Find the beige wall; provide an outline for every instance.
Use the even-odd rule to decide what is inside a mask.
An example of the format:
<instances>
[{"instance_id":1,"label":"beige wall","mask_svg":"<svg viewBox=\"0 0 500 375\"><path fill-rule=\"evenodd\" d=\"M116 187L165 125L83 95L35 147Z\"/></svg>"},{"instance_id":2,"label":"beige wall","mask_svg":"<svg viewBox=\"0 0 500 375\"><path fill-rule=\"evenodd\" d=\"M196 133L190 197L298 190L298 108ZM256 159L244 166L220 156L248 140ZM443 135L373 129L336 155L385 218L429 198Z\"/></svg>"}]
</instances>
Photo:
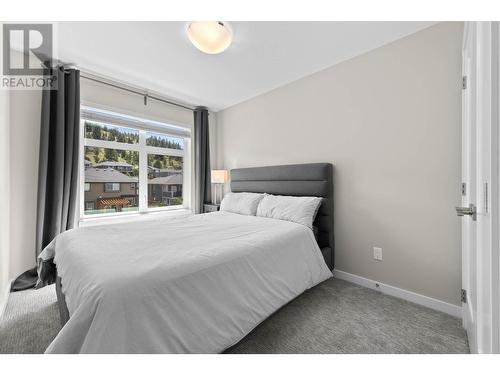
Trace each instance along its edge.
<instances>
[{"instance_id":1,"label":"beige wall","mask_svg":"<svg viewBox=\"0 0 500 375\"><path fill-rule=\"evenodd\" d=\"M36 215L37 199L38 173L39 147L41 107L41 91L27 90L12 90L10 94L10 145L22 145L10 148L10 188L16 201L11 202L10 219L10 277L15 278L21 273L35 266Z\"/></svg>"},{"instance_id":2,"label":"beige wall","mask_svg":"<svg viewBox=\"0 0 500 375\"><path fill-rule=\"evenodd\" d=\"M7 298L7 292L9 285L9 239L10 235L9 214L10 197L9 170L10 145L9 140L9 91L0 89L0 209L0 301L0 317L1 317ZM0 23L0 50L2 50L2 23Z\"/></svg>"},{"instance_id":3,"label":"beige wall","mask_svg":"<svg viewBox=\"0 0 500 375\"><path fill-rule=\"evenodd\" d=\"M9 244L10 232L9 217L10 195L9 172L9 154L10 150L9 141L9 129L8 125L9 111L9 93L5 90L0 90L0 208L1 206L0 215L0 316L1 316L6 299L9 280Z\"/></svg>"},{"instance_id":4,"label":"beige wall","mask_svg":"<svg viewBox=\"0 0 500 375\"><path fill-rule=\"evenodd\" d=\"M95 104L113 109L120 110L127 113L145 115L151 118L192 126L193 118L192 111L190 111L150 99L147 106L144 105L143 97L139 95L131 93L82 78L80 83L81 85L81 100L82 104Z\"/></svg>"},{"instance_id":5,"label":"beige wall","mask_svg":"<svg viewBox=\"0 0 500 375\"><path fill-rule=\"evenodd\" d=\"M461 47L462 23L442 23L230 108L218 113L219 137L218 166L226 168L312 162L330 162L334 164L336 260L337 269L385 283L458 305L460 301L460 222L454 213L454 206L460 202L460 179ZM372 246L383 247L383 262L375 261L372 257Z\"/></svg>"}]
</instances>

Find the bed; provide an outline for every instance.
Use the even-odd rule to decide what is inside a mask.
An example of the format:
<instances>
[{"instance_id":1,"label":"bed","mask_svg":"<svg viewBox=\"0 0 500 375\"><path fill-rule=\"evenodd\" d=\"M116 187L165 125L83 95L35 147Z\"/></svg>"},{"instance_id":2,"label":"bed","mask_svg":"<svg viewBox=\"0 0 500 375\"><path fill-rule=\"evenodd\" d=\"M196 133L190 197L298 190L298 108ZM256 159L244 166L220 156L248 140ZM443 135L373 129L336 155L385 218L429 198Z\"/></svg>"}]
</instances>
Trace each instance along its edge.
<instances>
[{"instance_id":1,"label":"bed","mask_svg":"<svg viewBox=\"0 0 500 375\"><path fill-rule=\"evenodd\" d=\"M270 315L306 290L329 278L334 265L333 210L333 190L332 165L326 163L231 169L231 191L236 192L251 192L299 196L317 196L323 199L314 223L317 230L317 237L308 227L287 221L221 212L177 218L147 219L131 223L81 228L66 232L57 237L46 250L53 252L58 274L56 288L63 327L46 352L51 353L218 353L234 345Z\"/></svg>"}]
</instances>

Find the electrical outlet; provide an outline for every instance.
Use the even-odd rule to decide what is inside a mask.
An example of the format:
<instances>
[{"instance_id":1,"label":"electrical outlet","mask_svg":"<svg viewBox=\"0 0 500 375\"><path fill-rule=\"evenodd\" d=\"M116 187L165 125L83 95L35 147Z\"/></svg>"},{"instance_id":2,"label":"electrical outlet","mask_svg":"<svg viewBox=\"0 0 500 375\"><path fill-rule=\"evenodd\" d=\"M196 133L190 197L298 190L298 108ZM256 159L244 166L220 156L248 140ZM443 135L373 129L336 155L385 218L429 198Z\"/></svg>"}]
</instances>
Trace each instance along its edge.
<instances>
[{"instance_id":1,"label":"electrical outlet","mask_svg":"<svg viewBox=\"0 0 500 375\"><path fill-rule=\"evenodd\" d=\"M382 261L382 248L378 247L373 247L373 259L380 261Z\"/></svg>"}]
</instances>

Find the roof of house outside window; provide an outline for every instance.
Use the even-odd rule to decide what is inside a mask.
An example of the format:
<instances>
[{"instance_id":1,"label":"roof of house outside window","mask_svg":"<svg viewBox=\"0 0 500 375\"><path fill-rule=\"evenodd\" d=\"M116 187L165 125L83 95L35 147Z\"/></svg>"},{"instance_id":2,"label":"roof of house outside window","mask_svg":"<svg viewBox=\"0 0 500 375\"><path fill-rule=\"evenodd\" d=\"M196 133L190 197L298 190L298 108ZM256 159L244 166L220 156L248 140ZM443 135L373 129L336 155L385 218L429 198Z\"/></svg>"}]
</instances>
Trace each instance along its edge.
<instances>
[{"instance_id":1,"label":"roof of house outside window","mask_svg":"<svg viewBox=\"0 0 500 375\"><path fill-rule=\"evenodd\" d=\"M106 169L90 168L86 168L85 171L85 183L138 183L138 177L130 177L125 174L115 170L111 168Z\"/></svg>"},{"instance_id":2,"label":"roof of house outside window","mask_svg":"<svg viewBox=\"0 0 500 375\"><path fill-rule=\"evenodd\" d=\"M96 164L96 167L107 167L111 168L116 167L122 167L133 168L133 165L129 164L125 162L107 161Z\"/></svg>"},{"instance_id":3,"label":"roof of house outside window","mask_svg":"<svg viewBox=\"0 0 500 375\"><path fill-rule=\"evenodd\" d=\"M159 185L182 185L183 181L183 175L179 173L180 174L175 174L168 176L163 177L159 177L148 180L148 184Z\"/></svg>"},{"instance_id":4,"label":"roof of house outside window","mask_svg":"<svg viewBox=\"0 0 500 375\"><path fill-rule=\"evenodd\" d=\"M178 173L178 174L182 173L182 170L171 168L161 168L163 169L158 169L159 172L165 172L174 173Z\"/></svg>"}]
</instances>

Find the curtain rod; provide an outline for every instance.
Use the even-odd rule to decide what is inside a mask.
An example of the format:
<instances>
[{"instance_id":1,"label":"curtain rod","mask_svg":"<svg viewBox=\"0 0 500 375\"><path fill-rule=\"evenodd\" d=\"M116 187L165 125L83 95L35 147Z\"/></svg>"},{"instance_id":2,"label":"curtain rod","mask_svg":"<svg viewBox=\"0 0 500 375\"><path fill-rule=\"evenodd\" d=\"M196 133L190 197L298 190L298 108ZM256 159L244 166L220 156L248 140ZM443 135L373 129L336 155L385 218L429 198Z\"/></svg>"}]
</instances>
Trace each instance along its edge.
<instances>
[{"instance_id":1,"label":"curtain rod","mask_svg":"<svg viewBox=\"0 0 500 375\"><path fill-rule=\"evenodd\" d=\"M80 76L82 78L99 83L112 87L125 91L139 95L144 97L144 103L146 106L148 98L168 104L186 109L192 111L196 108L190 106L178 103L165 99L159 97L154 95L150 95L147 91L140 91L126 86L115 81L107 80L100 79L95 76L88 75L88 74L81 71Z\"/></svg>"}]
</instances>

